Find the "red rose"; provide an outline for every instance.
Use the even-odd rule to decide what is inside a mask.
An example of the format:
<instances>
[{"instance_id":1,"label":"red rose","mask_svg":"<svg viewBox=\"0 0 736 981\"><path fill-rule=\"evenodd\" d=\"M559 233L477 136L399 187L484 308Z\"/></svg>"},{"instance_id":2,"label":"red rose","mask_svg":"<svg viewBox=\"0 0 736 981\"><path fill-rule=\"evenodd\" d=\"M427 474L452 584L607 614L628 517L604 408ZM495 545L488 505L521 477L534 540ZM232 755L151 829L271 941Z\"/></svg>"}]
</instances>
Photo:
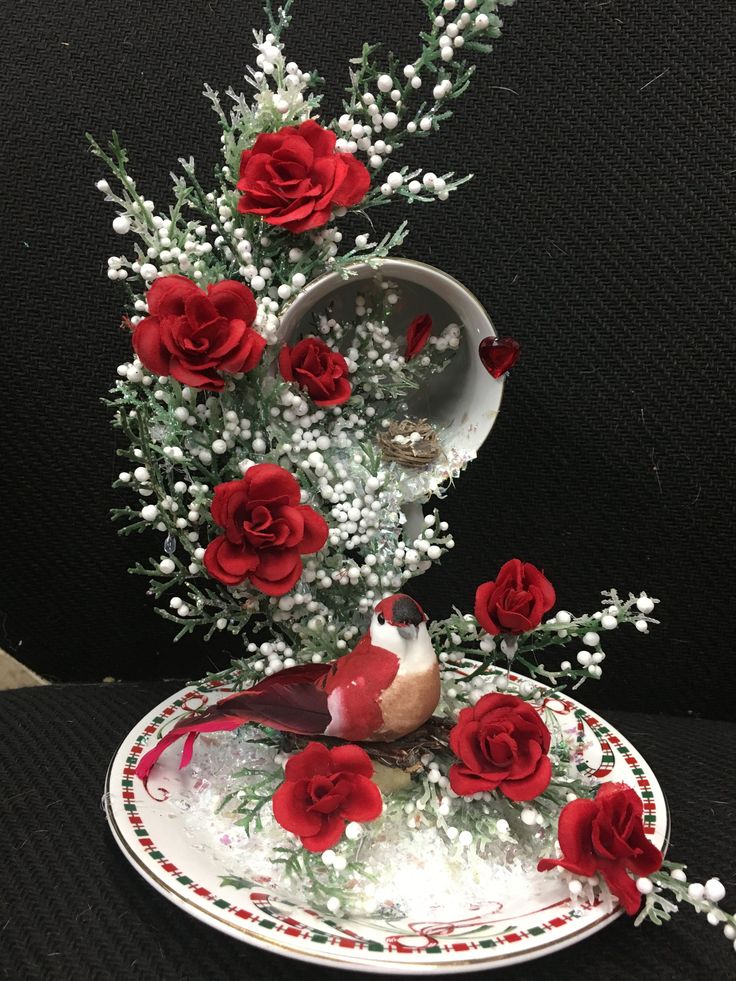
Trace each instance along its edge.
<instances>
[{"instance_id":1,"label":"red rose","mask_svg":"<svg viewBox=\"0 0 736 981\"><path fill-rule=\"evenodd\" d=\"M267 223L282 226L291 232L298 233L325 225L335 207L356 205L366 194L370 184L369 171L349 152L337 152L335 148L336 136L332 131L323 128L311 119L295 127L284 127L277 132L258 135L252 149L244 151L241 157L238 188L243 193L238 202L238 211L262 216Z\"/></svg>"},{"instance_id":2,"label":"red rose","mask_svg":"<svg viewBox=\"0 0 736 981\"><path fill-rule=\"evenodd\" d=\"M292 589L302 573L302 554L317 552L325 545L329 529L323 518L309 506L300 504L300 488L295 478L280 466L264 462L249 468L242 478L215 486L211 511L212 517L224 533L209 543L204 556L205 567L212 577L228 585L236 585L247 579L255 587L268 595L280 596Z\"/></svg>"},{"instance_id":3,"label":"red rose","mask_svg":"<svg viewBox=\"0 0 736 981\"><path fill-rule=\"evenodd\" d=\"M449 735L450 749L462 761L449 769L450 784L454 792L461 796L468 796L480 791L498 790L513 801L528 801L541 794L549 785L552 770L548 754L551 739L549 731L534 708L528 703L515 696L491 693L481 698L475 706L463 709L459 714L457 723Z\"/></svg>"},{"instance_id":4,"label":"red rose","mask_svg":"<svg viewBox=\"0 0 736 981\"><path fill-rule=\"evenodd\" d=\"M646 876L661 868L663 854L647 839L642 821L643 803L635 791L624 783L607 783L600 787L594 800L578 799L566 805L560 813L558 824L558 842L564 857L557 859L541 859L538 864L538 871L546 871L559 866L577 875L591 876L598 872L629 915L634 915L640 907L641 897L629 873L638 876Z\"/></svg>"},{"instance_id":5,"label":"red rose","mask_svg":"<svg viewBox=\"0 0 736 981\"><path fill-rule=\"evenodd\" d=\"M431 333L433 324L431 316L426 313L416 317L411 323L407 329L405 358L407 362L411 360L419 354L425 346Z\"/></svg>"},{"instance_id":6,"label":"red rose","mask_svg":"<svg viewBox=\"0 0 736 981\"><path fill-rule=\"evenodd\" d=\"M330 749L321 743L311 742L303 751L287 760L284 773L285 779L275 792L272 801L274 817L281 826L299 836L304 847L311 852L322 852L337 843L349 821L365 822L374 820L380 816L383 806L380 792L371 779L374 769L368 754L356 745L343 745Z\"/></svg>"},{"instance_id":7,"label":"red rose","mask_svg":"<svg viewBox=\"0 0 736 981\"><path fill-rule=\"evenodd\" d=\"M256 313L256 304L250 289L235 281L226 280L208 286L206 293L192 281L179 274L155 279L146 296L150 315L139 322L135 329L132 340L136 353L146 368L157 375L170 375L182 384L219 391L226 385L221 373L248 372L258 365L265 346L265 339L252 328Z\"/></svg>"},{"instance_id":8,"label":"red rose","mask_svg":"<svg viewBox=\"0 0 736 981\"><path fill-rule=\"evenodd\" d=\"M293 382L306 390L316 405L323 406L332 406L342 404L349 399L352 391L347 362L342 355L334 351L321 339L314 337L307 337L300 341L293 347L283 346L279 355L279 368L282 376L286 381Z\"/></svg>"},{"instance_id":9,"label":"red rose","mask_svg":"<svg viewBox=\"0 0 736 981\"><path fill-rule=\"evenodd\" d=\"M475 617L488 634L497 635L501 633L518 634L532 630L540 624L543 616L555 602L555 590L540 570L530 563L523 563L518 559L511 559L502 566L495 580L481 584L476 591L475 604Z\"/></svg>"},{"instance_id":10,"label":"red rose","mask_svg":"<svg viewBox=\"0 0 736 981\"><path fill-rule=\"evenodd\" d=\"M485 368L494 378L498 379L511 369L516 363L520 355L520 344L511 337L486 337L479 343L479 355Z\"/></svg>"}]
</instances>

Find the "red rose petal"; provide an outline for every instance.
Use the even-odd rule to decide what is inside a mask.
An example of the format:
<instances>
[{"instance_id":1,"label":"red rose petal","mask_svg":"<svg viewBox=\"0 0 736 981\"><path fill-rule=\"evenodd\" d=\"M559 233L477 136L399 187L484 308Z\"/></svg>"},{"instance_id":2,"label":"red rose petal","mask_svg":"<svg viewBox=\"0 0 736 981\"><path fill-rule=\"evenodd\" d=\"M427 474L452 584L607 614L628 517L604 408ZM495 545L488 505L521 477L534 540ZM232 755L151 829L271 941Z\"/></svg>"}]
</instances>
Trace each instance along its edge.
<instances>
[{"instance_id":1,"label":"red rose petal","mask_svg":"<svg viewBox=\"0 0 736 981\"><path fill-rule=\"evenodd\" d=\"M334 203L340 206L349 207L359 204L366 195L370 187L370 174L365 165L349 152L343 152L341 157L345 164L347 169L340 186L335 189Z\"/></svg>"},{"instance_id":2,"label":"red rose petal","mask_svg":"<svg viewBox=\"0 0 736 981\"><path fill-rule=\"evenodd\" d=\"M298 129L300 136L309 143L313 150L315 157L319 157L333 154L335 149L336 135L333 131L323 128L313 120L307 120Z\"/></svg>"},{"instance_id":3,"label":"red rose petal","mask_svg":"<svg viewBox=\"0 0 736 981\"><path fill-rule=\"evenodd\" d=\"M300 486L292 474L275 464L263 463L251 467L247 470L243 480L248 497L253 501L272 501L277 498L282 498L290 504L297 505L300 501Z\"/></svg>"},{"instance_id":4,"label":"red rose petal","mask_svg":"<svg viewBox=\"0 0 736 981\"><path fill-rule=\"evenodd\" d=\"M234 281L224 280L208 287L208 295L211 302L221 316L231 320L242 320L250 327L254 321L257 313L256 301L250 289L241 283Z\"/></svg>"},{"instance_id":5,"label":"red rose petal","mask_svg":"<svg viewBox=\"0 0 736 981\"><path fill-rule=\"evenodd\" d=\"M316 835L302 837L301 842L304 848L313 852L322 852L336 844L341 837L345 829L346 821L339 814L333 814L323 821L322 829Z\"/></svg>"},{"instance_id":6,"label":"red rose petal","mask_svg":"<svg viewBox=\"0 0 736 981\"><path fill-rule=\"evenodd\" d=\"M495 586L495 582L487 582L479 586L476 591L474 614L482 628L492 635L496 635L500 633L500 628L489 615L489 609Z\"/></svg>"},{"instance_id":7,"label":"red rose petal","mask_svg":"<svg viewBox=\"0 0 736 981\"><path fill-rule=\"evenodd\" d=\"M205 552L204 561L205 568L210 576L228 585L240 584L257 564L252 553L247 552L241 547L235 546L226 539L222 534L209 543Z\"/></svg>"},{"instance_id":8,"label":"red rose petal","mask_svg":"<svg viewBox=\"0 0 736 981\"><path fill-rule=\"evenodd\" d=\"M142 364L150 371L157 375L169 375L169 353L161 342L159 321L157 317L147 317L138 323L132 336L133 347Z\"/></svg>"},{"instance_id":9,"label":"red rose petal","mask_svg":"<svg viewBox=\"0 0 736 981\"><path fill-rule=\"evenodd\" d=\"M511 609L506 609L499 605L496 614L496 619L498 624L503 632L515 634L526 632L531 630L536 624L522 613Z\"/></svg>"},{"instance_id":10,"label":"red rose petal","mask_svg":"<svg viewBox=\"0 0 736 981\"><path fill-rule=\"evenodd\" d=\"M365 822L376 820L383 812L383 800L379 789L369 778L356 774L352 779L350 792L345 799L342 809L342 814L348 821Z\"/></svg>"},{"instance_id":11,"label":"red rose petal","mask_svg":"<svg viewBox=\"0 0 736 981\"><path fill-rule=\"evenodd\" d=\"M641 905L642 897L638 890L634 881L626 871L624 867L614 862L602 862L598 861L598 868L612 893L619 901L629 916L633 916L637 913Z\"/></svg>"},{"instance_id":12,"label":"red rose petal","mask_svg":"<svg viewBox=\"0 0 736 981\"><path fill-rule=\"evenodd\" d=\"M284 380L291 382L294 378L291 359L291 349L286 345L284 345L279 352L278 362L279 370Z\"/></svg>"},{"instance_id":13,"label":"red rose petal","mask_svg":"<svg viewBox=\"0 0 736 981\"><path fill-rule=\"evenodd\" d=\"M255 571L259 579L277 583L291 576L295 568L301 571L301 561L298 550L294 548L262 548L257 551L258 565Z\"/></svg>"},{"instance_id":14,"label":"red rose petal","mask_svg":"<svg viewBox=\"0 0 736 981\"><path fill-rule=\"evenodd\" d=\"M250 574L249 578L252 585L267 595L276 596L281 596L289 592L295 586L301 575L303 570L301 559L297 557L294 561L291 571L280 579L275 579L270 576L264 578L261 567L256 571Z\"/></svg>"},{"instance_id":15,"label":"red rose petal","mask_svg":"<svg viewBox=\"0 0 736 981\"><path fill-rule=\"evenodd\" d=\"M356 745L348 744L334 747L330 752L331 765L334 771L349 772L367 778L373 777L374 766L366 751Z\"/></svg>"},{"instance_id":16,"label":"red rose petal","mask_svg":"<svg viewBox=\"0 0 736 981\"><path fill-rule=\"evenodd\" d=\"M308 810L312 813L323 815L330 815L338 811L342 814L342 806L350 787L349 783L336 779L334 775L330 777L322 776L317 776L308 781L308 793L310 800Z\"/></svg>"},{"instance_id":17,"label":"red rose petal","mask_svg":"<svg viewBox=\"0 0 736 981\"><path fill-rule=\"evenodd\" d=\"M406 346L405 357L408 362L419 354L425 346L431 334L433 324L432 319L429 314L425 313L416 317L408 327L406 335Z\"/></svg>"},{"instance_id":18,"label":"red rose petal","mask_svg":"<svg viewBox=\"0 0 736 981\"><path fill-rule=\"evenodd\" d=\"M169 374L182 384L197 388L205 388L215 391L221 391L224 387L224 381L213 371L208 372L200 370L193 366L188 365L179 357L173 356L169 365Z\"/></svg>"},{"instance_id":19,"label":"red rose petal","mask_svg":"<svg viewBox=\"0 0 736 981\"><path fill-rule=\"evenodd\" d=\"M459 763L450 767L449 774L450 785L453 791L460 796L470 796L478 792L495 790L500 782L501 777L496 778L486 774L480 775L470 771Z\"/></svg>"},{"instance_id":20,"label":"red rose petal","mask_svg":"<svg viewBox=\"0 0 736 981\"><path fill-rule=\"evenodd\" d=\"M518 802L528 801L537 797L545 791L550 782L552 774L552 767L548 755L543 755L539 760L532 773L520 779L510 779L503 781L498 788L511 800Z\"/></svg>"},{"instance_id":21,"label":"red rose petal","mask_svg":"<svg viewBox=\"0 0 736 981\"><path fill-rule=\"evenodd\" d=\"M290 757L285 766L284 772L286 780L293 781L307 780L316 774L326 775L332 772L331 751L324 744L316 742L310 742L305 749L295 755Z\"/></svg>"},{"instance_id":22,"label":"red rose petal","mask_svg":"<svg viewBox=\"0 0 736 981\"><path fill-rule=\"evenodd\" d=\"M179 316L183 314L185 300L192 290L199 289L192 281L181 275L169 275L171 276L158 277L149 288L146 295L146 300L149 312L157 316Z\"/></svg>"},{"instance_id":23,"label":"red rose petal","mask_svg":"<svg viewBox=\"0 0 736 981\"><path fill-rule=\"evenodd\" d=\"M293 782L286 781L277 788L272 798L272 807L275 820L287 830L300 836L312 836L319 833L323 823L319 815L309 812L303 805L303 790L301 785Z\"/></svg>"},{"instance_id":24,"label":"red rose petal","mask_svg":"<svg viewBox=\"0 0 736 981\"><path fill-rule=\"evenodd\" d=\"M593 822L598 812L598 805L592 800L578 799L565 806L561 812L558 823L558 839L561 850L570 870L582 875L592 875L595 870L595 860L593 856L591 839Z\"/></svg>"},{"instance_id":25,"label":"red rose petal","mask_svg":"<svg viewBox=\"0 0 736 981\"><path fill-rule=\"evenodd\" d=\"M325 545L329 532L329 528L325 520L311 507L305 505L300 508L304 524L304 537L299 545L300 553L305 554L311 554L320 551Z\"/></svg>"}]
</instances>

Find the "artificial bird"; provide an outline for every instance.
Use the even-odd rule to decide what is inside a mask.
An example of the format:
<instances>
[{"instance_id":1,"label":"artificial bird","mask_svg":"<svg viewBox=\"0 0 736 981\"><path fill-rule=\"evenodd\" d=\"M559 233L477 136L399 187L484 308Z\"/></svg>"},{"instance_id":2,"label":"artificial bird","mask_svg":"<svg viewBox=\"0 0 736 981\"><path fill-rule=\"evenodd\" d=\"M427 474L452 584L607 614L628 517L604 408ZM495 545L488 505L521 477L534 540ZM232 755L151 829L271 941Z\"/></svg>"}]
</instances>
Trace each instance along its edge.
<instances>
[{"instance_id":1,"label":"artificial bird","mask_svg":"<svg viewBox=\"0 0 736 981\"><path fill-rule=\"evenodd\" d=\"M328 663L296 665L261 680L252 687L224 698L212 707L181 720L140 759L135 773L145 781L162 752L180 739L185 739L179 768L188 766L198 734L232 730L251 722L283 731L306 735L326 735L352 741L390 742L414 731L432 715L440 698L439 666L426 625L427 616L417 602L406 594L395 594L382 599L375 607L369 628L350 653Z\"/></svg>"}]
</instances>

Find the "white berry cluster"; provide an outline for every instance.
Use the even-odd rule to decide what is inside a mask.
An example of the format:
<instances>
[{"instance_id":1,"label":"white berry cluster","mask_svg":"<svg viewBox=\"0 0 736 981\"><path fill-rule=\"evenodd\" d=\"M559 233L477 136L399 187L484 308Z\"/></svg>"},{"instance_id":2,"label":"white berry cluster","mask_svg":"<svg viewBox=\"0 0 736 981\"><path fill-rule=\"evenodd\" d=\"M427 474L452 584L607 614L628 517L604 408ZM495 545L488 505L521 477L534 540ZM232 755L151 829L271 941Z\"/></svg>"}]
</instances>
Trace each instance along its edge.
<instances>
[{"instance_id":1,"label":"white berry cluster","mask_svg":"<svg viewBox=\"0 0 736 981\"><path fill-rule=\"evenodd\" d=\"M124 533L152 532L160 536L150 561L133 569L151 579L151 593L182 634L196 627L239 634L252 617L275 628L275 641L308 657L338 652L354 641L362 616L384 592L395 590L439 560L454 543L446 525L435 512L416 519L420 503L442 494L471 458L448 445L437 464L411 473L381 458L376 437L393 421L408 417L411 393L445 367L462 342L460 325L438 323L424 349L407 361L404 337L407 325L394 322L399 293L392 283L380 282L377 295L359 295L353 319L339 323L328 312L315 327L315 334L346 357L353 395L348 403L331 408L316 406L306 392L281 380L276 368L283 306L325 270L345 271L358 259L374 266L405 239L406 223L381 237L360 231L347 246L339 224L347 208L336 207L323 226L296 234L239 210L238 180L241 156L261 135L316 118L320 103L318 72L304 71L286 55L282 36L291 19L291 2L275 10L266 3L267 29L254 35L255 65L247 70L252 97L228 89L224 96L204 88L220 123L222 160L213 186L203 188L193 159L180 159L181 173L173 178L173 205L159 208L141 192L129 172L127 153L115 133L105 147L90 139L93 153L108 166L114 180L101 179L96 186L114 207L113 231L132 240L132 248L108 258L108 278L125 282L129 300L124 323L133 330L149 314L148 291L159 277L185 276L203 288L227 279L247 284L257 301L254 327L269 343L261 367L247 375L227 377L222 392L200 391L151 372L135 356L120 365L111 403L124 441L118 484L135 493L137 502L114 511ZM339 119L319 123L335 132L337 152L357 154L373 176L368 194L353 209L359 213L394 200L442 201L465 180L403 166L396 158L407 136L424 137L450 115L453 102L466 88L472 72L466 53L483 53L499 32L498 0L466 0L461 4L433 0L427 5L429 19L416 60L404 66L369 45L351 66L349 94ZM218 531L210 514L214 488L266 460L292 472L302 488L302 500L318 510L329 523L329 537L322 552L304 557L303 574L292 593L280 598L261 595L245 584L228 589L206 576L204 550ZM382 180L377 175L387 160L397 161ZM249 663L272 662L249 650ZM282 662L291 656L275 649Z\"/></svg>"},{"instance_id":2,"label":"white berry cluster","mask_svg":"<svg viewBox=\"0 0 736 981\"><path fill-rule=\"evenodd\" d=\"M149 373L137 357L119 366L114 402L117 424L128 438L129 447L120 451L129 461L117 482L137 494L140 504L116 509L126 533L150 529L162 536L149 565L134 570L150 576L153 595L161 601L160 612L186 632L197 627L239 635L253 616L273 627L273 651L246 645L247 672L257 675L289 666L292 661L336 656L352 647L376 601L384 594L401 590L410 579L426 571L455 545L448 527L436 511L408 520L408 510L428 499L430 486L440 487L450 474L444 457L417 477L381 457L375 439L389 420L406 413L405 395L444 367L461 342L461 327L438 324L425 355L407 361L403 355L406 323L394 323L400 288L380 278L356 299L354 321L340 323L325 313L317 319L316 335L347 358L353 394L346 404L319 408L304 390L281 379L274 350L254 373L230 377L222 393L207 393ZM293 592L281 597L266 597L247 583L227 588L209 578L203 561L206 547L218 531L210 515L215 486L242 477L253 465L271 461L294 475L302 488L302 500L323 515L329 526L327 545L317 554L304 556L302 576Z\"/></svg>"},{"instance_id":3,"label":"white berry cluster","mask_svg":"<svg viewBox=\"0 0 736 981\"><path fill-rule=\"evenodd\" d=\"M602 664L606 657L601 645L601 635L630 623L639 633L647 633L650 626L659 622L651 616L660 601L643 592L621 600L616 590L603 591L604 607L594 613L576 616L563 609L532 630L522 634L492 636L483 630L473 615L456 613L432 624L431 631L434 645L447 676L454 677L458 666L470 656L473 667L446 689L444 695L447 712L456 712L466 704L474 704L489 691L507 691L511 682L511 669L519 658L519 673L528 677L515 686L514 693L539 705L544 698L547 686L559 690L572 680L576 689L588 678L599 679L602 675ZM573 660L553 658L555 663L549 663L548 653L553 656L555 648L578 642L582 645Z\"/></svg>"},{"instance_id":4,"label":"white berry cluster","mask_svg":"<svg viewBox=\"0 0 736 981\"><path fill-rule=\"evenodd\" d=\"M204 286L226 278L239 278L250 286L259 301L258 327L269 342L275 342L280 308L310 280L327 269L346 269L357 257L374 264L398 246L406 235L405 223L375 242L367 232L357 234L353 247L340 253L343 236L335 224L347 211L336 207L328 226L297 235L265 224L259 217L239 214L237 184L241 153L252 147L259 135L315 118L321 97L314 92L320 76L287 60L281 35L291 20L290 3L274 14L268 6L269 31L255 33L256 65L247 69L247 78L255 93L252 99L229 88L224 99L208 85L204 91L220 121L223 161L215 190L202 189L192 158L179 160L184 175L174 177L174 207L160 210L140 193L128 170L128 156L115 133L106 149L90 138L93 153L108 166L117 182L116 189L103 177L96 186L115 207L114 232L137 237L134 255L112 255L108 260L108 277L114 281L126 281L132 292L130 318L133 325L146 313L145 291L158 276L185 275ZM362 155L370 172L376 175L399 152L408 136L425 137L452 114L451 105L467 88L474 68L464 55L491 51L488 42L501 34L498 8L513 0L447 0L428 4L429 21L417 59L402 66L391 56L381 64L379 49L366 45L356 67L351 68L349 96L339 118L322 124L336 130L338 151ZM363 212L394 197L406 201L443 201L467 179L395 165L383 181L375 180L367 195L354 209Z\"/></svg>"},{"instance_id":5,"label":"white berry cluster","mask_svg":"<svg viewBox=\"0 0 736 981\"><path fill-rule=\"evenodd\" d=\"M402 146L407 136L425 136L453 113L450 106L467 88L473 69L462 56L467 52L489 51L488 40L499 36L502 23L497 13L500 4L495 0L466 0L463 4L448 0L444 3L429 4L430 24L424 38L424 46L415 61L401 65L392 55L382 68L373 51L366 47L358 66L351 74L351 93L337 122L342 148L348 152L366 154L369 167L376 171L383 168L388 158ZM453 187L445 184L445 179L426 174L423 185L444 201ZM404 171L392 171L380 191L387 195L399 190L405 182ZM420 193L421 184L410 193Z\"/></svg>"}]
</instances>

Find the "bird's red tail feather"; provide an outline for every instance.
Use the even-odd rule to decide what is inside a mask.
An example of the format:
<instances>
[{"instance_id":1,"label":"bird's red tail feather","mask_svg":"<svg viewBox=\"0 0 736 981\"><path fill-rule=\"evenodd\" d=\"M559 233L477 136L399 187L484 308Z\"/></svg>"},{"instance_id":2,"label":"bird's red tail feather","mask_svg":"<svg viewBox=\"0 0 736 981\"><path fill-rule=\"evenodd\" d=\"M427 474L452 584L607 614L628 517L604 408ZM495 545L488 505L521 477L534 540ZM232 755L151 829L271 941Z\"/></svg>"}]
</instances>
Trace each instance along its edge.
<instances>
[{"instance_id":1,"label":"bird's red tail feather","mask_svg":"<svg viewBox=\"0 0 736 981\"><path fill-rule=\"evenodd\" d=\"M257 723L273 728L307 735L323 733L331 721L326 694L316 683L329 669L329 665L309 664L296 666L266 678L250 689L230 695L203 712L196 713L179 722L146 753L141 757L136 768L136 775L146 782L154 765L165 750L180 739L186 736L179 768L185 768L191 761L194 745L200 733L230 731L248 723Z\"/></svg>"}]
</instances>

